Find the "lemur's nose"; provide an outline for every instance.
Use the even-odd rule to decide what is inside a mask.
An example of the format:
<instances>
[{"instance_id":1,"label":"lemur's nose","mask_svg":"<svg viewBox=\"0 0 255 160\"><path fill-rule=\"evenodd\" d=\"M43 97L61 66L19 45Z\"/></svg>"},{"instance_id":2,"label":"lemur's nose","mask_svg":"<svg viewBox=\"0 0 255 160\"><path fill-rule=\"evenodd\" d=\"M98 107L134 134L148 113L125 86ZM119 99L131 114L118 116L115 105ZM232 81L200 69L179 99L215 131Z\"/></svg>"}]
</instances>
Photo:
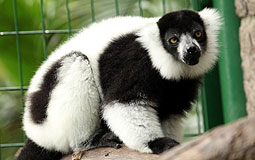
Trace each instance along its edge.
<instances>
[{"instance_id":1,"label":"lemur's nose","mask_svg":"<svg viewBox=\"0 0 255 160\"><path fill-rule=\"evenodd\" d=\"M199 58L200 54L200 51L198 47L196 46L194 46L187 49L187 51L188 55L197 57L198 56Z\"/></svg>"},{"instance_id":2,"label":"lemur's nose","mask_svg":"<svg viewBox=\"0 0 255 160\"><path fill-rule=\"evenodd\" d=\"M196 46L191 46L193 47L188 48L185 57L184 55L184 60L186 64L191 65L195 65L199 62L199 58L201 53L200 49Z\"/></svg>"}]
</instances>

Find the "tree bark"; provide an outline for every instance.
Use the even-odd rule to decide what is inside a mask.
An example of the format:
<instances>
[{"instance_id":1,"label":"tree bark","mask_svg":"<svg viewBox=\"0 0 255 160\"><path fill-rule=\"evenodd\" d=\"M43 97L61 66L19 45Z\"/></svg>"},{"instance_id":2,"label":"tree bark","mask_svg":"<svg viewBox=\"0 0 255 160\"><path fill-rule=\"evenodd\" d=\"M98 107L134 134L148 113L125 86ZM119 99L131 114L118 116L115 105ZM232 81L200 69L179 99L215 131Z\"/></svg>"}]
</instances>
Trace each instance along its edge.
<instances>
[{"instance_id":1,"label":"tree bark","mask_svg":"<svg viewBox=\"0 0 255 160\"><path fill-rule=\"evenodd\" d=\"M88 151L85 151L81 159L82 160L158 160L160 155L142 153L136 152L138 151L131 150L124 146L121 146L123 147L119 149L109 148L99 148ZM60 159L63 160L71 160L71 155L70 155Z\"/></svg>"},{"instance_id":2,"label":"tree bark","mask_svg":"<svg viewBox=\"0 0 255 160\"><path fill-rule=\"evenodd\" d=\"M185 143L174 148L161 155L150 154L140 153L136 151L131 150L124 146L120 149L106 148L99 148L84 152L84 154L81 160L255 160L255 117L251 116L227 125L218 127L209 132L206 133L193 141ZM71 160L71 155L62 158L62 160Z\"/></svg>"},{"instance_id":3,"label":"tree bark","mask_svg":"<svg viewBox=\"0 0 255 160\"><path fill-rule=\"evenodd\" d=\"M239 37L241 52L243 74L243 77L244 87L246 96L247 104L246 102L247 111L248 115L255 115L255 0L235 0L236 11L237 15L241 18L241 26L239 30Z\"/></svg>"},{"instance_id":4,"label":"tree bark","mask_svg":"<svg viewBox=\"0 0 255 160\"><path fill-rule=\"evenodd\" d=\"M234 123L224 126L218 127L207 133L201 136L197 139L179 146L161 156L160 160L254 160L255 158L255 117L251 117L249 118L245 118L238 121Z\"/></svg>"},{"instance_id":5,"label":"tree bark","mask_svg":"<svg viewBox=\"0 0 255 160\"><path fill-rule=\"evenodd\" d=\"M246 97L247 103L246 103L248 115L255 115L255 17L248 16L248 17L243 18L241 22L241 26L239 30L239 35L241 50L242 65L243 71L243 79Z\"/></svg>"},{"instance_id":6,"label":"tree bark","mask_svg":"<svg viewBox=\"0 0 255 160\"><path fill-rule=\"evenodd\" d=\"M241 18L243 17L255 15L255 0L235 0L235 4L236 10L237 15Z\"/></svg>"}]
</instances>

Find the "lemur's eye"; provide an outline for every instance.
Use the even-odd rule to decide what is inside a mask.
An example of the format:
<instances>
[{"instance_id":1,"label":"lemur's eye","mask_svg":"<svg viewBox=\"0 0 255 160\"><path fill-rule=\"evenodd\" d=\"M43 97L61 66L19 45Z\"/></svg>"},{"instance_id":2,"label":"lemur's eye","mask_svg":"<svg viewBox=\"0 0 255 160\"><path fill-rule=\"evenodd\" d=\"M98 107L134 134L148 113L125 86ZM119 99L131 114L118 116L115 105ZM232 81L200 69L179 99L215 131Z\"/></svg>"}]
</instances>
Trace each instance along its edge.
<instances>
[{"instance_id":1,"label":"lemur's eye","mask_svg":"<svg viewBox=\"0 0 255 160\"><path fill-rule=\"evenodd\" d=\"M202 32L201 31L197 31L196 33L195 31L195 36L196 38L200 38L202 36Z\"/></svg>"},{"instance_id":2,"label":"lemur's eye","mask_svg":"<svg viewBox=\"0 0 255 160\"><path fill-rule=\"evenodd\" d=\"M172 44L176 44L178 42L178 38L174 37L172 38L168 41Z\"/></svg>"}]
</instances>

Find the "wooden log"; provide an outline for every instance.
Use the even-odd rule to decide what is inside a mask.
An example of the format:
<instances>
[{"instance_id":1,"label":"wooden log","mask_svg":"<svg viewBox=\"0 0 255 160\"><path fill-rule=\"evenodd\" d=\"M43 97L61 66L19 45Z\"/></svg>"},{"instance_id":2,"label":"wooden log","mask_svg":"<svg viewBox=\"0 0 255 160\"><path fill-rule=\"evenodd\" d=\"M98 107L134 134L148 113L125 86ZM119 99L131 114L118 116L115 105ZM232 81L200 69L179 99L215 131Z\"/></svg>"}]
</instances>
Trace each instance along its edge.
<instances>
[{"instance_id":1,"label":"wooden log","mask_svg":"<svg viewBox=\"0 0 255 160\"><path fill-rule=\"evenodd\" d=\"M121 146L123 147L119 149L109 148L99 148L87 151L85 151L83 155L81 160L158 160L160 155L142 153L136 152L138 151L131 150L124 146ZM71 155L62 158L62 160L69 160L71 159Z\"/></svg>"},{"instance_id":2,"label":"wooden log","mask_svg":"<svg viewBox=\"0 0 255 160\"><path fill-rule=\"evenodd\" d=\"M239 17L241 17L241 26L239 30L239 37L241 52L242 63L243 75L243 80L246 97L246 103L247 111L248 115L255 115L255 0L235 0L235 2L236 12Z\"/></svg>"},{"instance_id":3,"label":"wooden log","mask_svg":"<svg viewBox=\"0 0 255 160\"><path fill-rule=\"evenodd\" d=\"M160 156L160 155L153 154L141 153L140 152L128 149L126 146L122 146L122 148L118 149L111 148L107 147L103 148L99 148L87 151L84 152L82 158L79 160L158 160ZM72 159L72 155L68 155L64 157L60 160L70 160ZM14 160L17 158L20 153L22 149L23 148L19 148L14 157Z\"/></svg>"},{"instance_id":4,"label":"wooden log","mask_svg":"<svg viewBox=\"0 0 255 160\"><path fill-rule=\"evenodd\" d=\"M160 160L255 160L255 117L251 117L249 118L245 118L238 121L234 123L219 127L201 136L197 139L193 141L183 144L175 148L174 149L163 154Z\"/></svg>"},{"instance_id":5,"label":"wooden log","mask_svg":"<svg viewBox=\"0 0 255 160\"><path fill-rule=\"evenodd\" d=\"M236 12L239 17L254 16L255 14L255 0L235 0L235 2Z\"/></svg>"},{"instance_id":6,"label":"wooden log","mask_svg":"<svg viewBox=\"0 0 255 160\"><path fill-rule=\"evenodd\" d=\"M247 111L248 115L255 115L255 16L248 16L244 18L243 17L241 22L241 26L239 30L239 34L241 53L242 62L243 76L243 80L246 97L246 103Z\"/></svg>"},{"instance_id":7,"label":"wooden log","mask_svg":"<svg viewBox=\"0 0 255 160\"><path fill-rule=\"evenodd\" d=\"M124 146L120 149L108 148L99 148L84 152L84 154L81 160L255 160L255 116L251 116L248 118L244 118L233 123L223 126L218 127L207 133L199 137L193 141L182 144L166 152L162 155L149 154L141 153L131 150ZM62 160L71 160L71 155L62 158Z\"/></svg>"}]
</instances>

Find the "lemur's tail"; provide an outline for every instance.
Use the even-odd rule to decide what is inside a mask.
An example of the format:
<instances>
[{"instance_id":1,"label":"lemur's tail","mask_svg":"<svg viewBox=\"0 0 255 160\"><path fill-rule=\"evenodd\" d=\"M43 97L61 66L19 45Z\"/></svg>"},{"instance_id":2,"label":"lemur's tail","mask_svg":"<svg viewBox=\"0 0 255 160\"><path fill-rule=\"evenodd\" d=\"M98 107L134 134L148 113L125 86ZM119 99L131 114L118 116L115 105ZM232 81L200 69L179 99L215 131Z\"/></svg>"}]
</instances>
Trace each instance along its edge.
<instances>
[{"instance_id":1,"label":"lemur's tail","mask_svg":"<svg viewBox=\"0 0 255 160\"><path fill-rule=\"evenodd\" d=\"M58 160L62 158L63 154L59 152L54 151L50 151L43 148L34 143L32 140L28 139L27 140L20 154L16 160Z\"/></svg>"}]
</instances>

